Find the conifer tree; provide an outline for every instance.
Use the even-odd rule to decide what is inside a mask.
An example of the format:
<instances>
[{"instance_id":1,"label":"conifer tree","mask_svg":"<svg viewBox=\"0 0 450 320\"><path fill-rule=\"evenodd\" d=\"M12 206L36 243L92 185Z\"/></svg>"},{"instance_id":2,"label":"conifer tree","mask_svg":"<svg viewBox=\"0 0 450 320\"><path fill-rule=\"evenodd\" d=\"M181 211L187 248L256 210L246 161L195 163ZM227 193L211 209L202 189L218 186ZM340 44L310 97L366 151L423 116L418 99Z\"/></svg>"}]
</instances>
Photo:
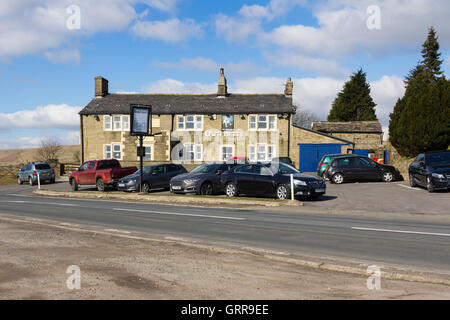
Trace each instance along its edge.
<instances>
[{"instance_id":1,"label":"conifer tree","mask_svg":"<svg viewBox=\"0 0 450 320\"><path fill-rule=\"evenodd\" d=\"M367 82L365 74L362 69L352 75L349 81L346 82L342 91L337 96L328 115L328 121L333 122L366 121L370 121L377 120L375 109L376 105L370 95L370 86Z\"/></svg>"}]
</instances>

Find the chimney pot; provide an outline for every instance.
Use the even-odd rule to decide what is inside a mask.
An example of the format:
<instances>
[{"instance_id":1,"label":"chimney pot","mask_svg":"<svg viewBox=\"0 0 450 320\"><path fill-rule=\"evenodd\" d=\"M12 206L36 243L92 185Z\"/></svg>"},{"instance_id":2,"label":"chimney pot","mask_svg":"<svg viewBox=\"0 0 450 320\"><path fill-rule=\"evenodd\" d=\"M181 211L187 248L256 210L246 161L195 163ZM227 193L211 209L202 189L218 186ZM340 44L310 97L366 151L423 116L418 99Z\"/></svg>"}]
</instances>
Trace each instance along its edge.
<instances>
[{"instance_id":1,"label":"chimney pot","mask_svg":"<svg viewBox=\"0 0 450 320\"><path fill-rule=\"evenodd\" d=\"M104 96L108 95L108 80L100 76L96 76L98 77L95 77L95 97L104 97Z\"/></svg>"},{"instance_id":2,"label":"chimney pot","mask_svg":"<svg viewBox=\"0 0 450 320\"><path fill-rule=\"evenodd\" d=\"M220 96L225 97L227 94L228 96L227 87L227 81L224 75L224 68L220 68L220 73L218 85L218 90L217 95Z\"/></svg>"},{"instance_id":3,"label":"chimney pot","mask_svg":"<svg viewBox=\"0 0 450 320\"><path fill-rule=\"evenodd\" d=\"M288 78L287 82L285 86L285 90L284 92L285 96L290 97L292 97L293 93L293 82L291 78Z\"/></svg>"}]
</instances>

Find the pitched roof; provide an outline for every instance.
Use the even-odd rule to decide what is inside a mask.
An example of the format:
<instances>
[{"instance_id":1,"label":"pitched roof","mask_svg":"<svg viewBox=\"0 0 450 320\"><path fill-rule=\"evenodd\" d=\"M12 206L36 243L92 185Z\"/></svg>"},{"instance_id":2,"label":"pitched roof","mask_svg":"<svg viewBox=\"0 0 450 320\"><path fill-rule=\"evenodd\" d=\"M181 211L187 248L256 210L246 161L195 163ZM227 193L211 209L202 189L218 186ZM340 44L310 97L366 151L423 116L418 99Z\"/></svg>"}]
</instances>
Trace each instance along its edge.
<instances>
[{"instance_id":1,"label":"pitched roof","mask_svg":"<svg viewBox=\"0 0 450 320\"><path fill-rule=\"evenodd\" d=\"M293 123L293 126L299 129L303 130L316 134L333 139L344 143L347 144L355 145L355 143L348 140L342 139L328 134L323 132L318 131L311 129L306 128L297 124Z\"/></svg>"},{"instance_id":2,"label":"pitched roof","mask_svg":"<svg viewBox=\"0 0 450 320\"><path fill-rule=\"evenodd\" d=\"M383 133L381 125L378 121L355 121L351 122L313 122L312 127L313 130L328 133Z\"/></svg>"},{"instance_id":3,"label":"pitched roof","mask_svg":"<svg viewBox=\"0 0 450 320\"><path fill-rule=\"evenodd\" d=\"M262 113L296 113L292 103L292 97L287 97L282 94L230 94L225 97L219 97L215 94L109 94L103 97L96 97L83 109L79 113L83 115L112 114L129 114L130 108L130 104L138 104L151 105L153 114L239 114Z\"/></svg>"}]
</instances>

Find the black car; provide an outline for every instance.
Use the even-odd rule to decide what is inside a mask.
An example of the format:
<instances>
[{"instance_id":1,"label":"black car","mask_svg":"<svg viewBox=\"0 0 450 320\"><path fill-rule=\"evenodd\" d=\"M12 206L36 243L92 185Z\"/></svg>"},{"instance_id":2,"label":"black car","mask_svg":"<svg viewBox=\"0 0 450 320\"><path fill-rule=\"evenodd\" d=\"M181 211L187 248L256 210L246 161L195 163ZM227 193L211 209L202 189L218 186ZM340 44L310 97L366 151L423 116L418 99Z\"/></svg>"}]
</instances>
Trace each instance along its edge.
<instances>
[{"instance_id":1,"label":"black car","mask_svg":"<svg viewBox=\"0 0 450 320\"><path fill-rule=\"evenodd\" d=\"M183 166L176 164L161 164L159 165L155 165L147 166L143 168L143 180L142 191L147 193L152 189L168 189L170 180L174 177L181 174L188 172ZM119 191L140 191L140 169L133 174L120 179L117 185Z\"/></svg>"},{"instance_id":2,"label":"black car","mask_svg":"<svg viewBox=\"0 0 450 320\"><path fill-rule=\"evenodd\" d=\"M345 181L379 181L390 182L401 179L401 176L399 172L395 167L387 165L382 165L367 157L350 155L339 157L334 159L328 167L324 174L326 178L331 180L332 183L339 184L343 183Z\"/></svg>"},{"instance_id":3,"label":"black car","mask_svg":"<svg viewBox=\"0 0 450 320\"><path fill-rule=\"evenodd\" d=\"M224 190L227 196L232 197L240 195L251 195L274 196L281 200L289 199L291 196L291 174L293 175L294 189L294 196L308 196L315 199L326 193L326 185L323 179L302 173L293 167L283 163L277 162L273 162L269 164L247 164L238 166L231 170L221 175L221 182Z\"/></svg>"},{"instance_id":4,"label":"black car","mask_svg":"<svg viewBox=\"0 0 450 320\"><path fill-rule=\"evenodd\" d=\"M204 195L210 195L221 192L220 175L224 172L233 168L238 164L232 163L213 163L209 164L204 164L194 168L191 172L179 175L173 178L170 182L170 189L172 193L178 193L182 194L193 193Z\"/></svg>"},{"instance_id":5,"label":"black car","mask_svg":"<svg viewBox=\"0 0 450 320\"><path fill-rule=\"evenodd\" d=\"M409 167L409 178L411 187L419 186L426 187L429 192L440 190L450 189L450 151L442 151L440 152L432 152L420 154L414 160Z\"/></svg>"},{"instance_id":6,"label":"black car","mask_svg":"<svg viewBox=\"0 0 450 320\"><path fill-rule=\"evenodd\" d=\"M324 177L324 174L330 162L334 159L338 157L347 156L356 156L358 155L348 154L328 154L323 156L318 164L317 171L317 175L320 177Z\"/></svg>"}]
</instances>

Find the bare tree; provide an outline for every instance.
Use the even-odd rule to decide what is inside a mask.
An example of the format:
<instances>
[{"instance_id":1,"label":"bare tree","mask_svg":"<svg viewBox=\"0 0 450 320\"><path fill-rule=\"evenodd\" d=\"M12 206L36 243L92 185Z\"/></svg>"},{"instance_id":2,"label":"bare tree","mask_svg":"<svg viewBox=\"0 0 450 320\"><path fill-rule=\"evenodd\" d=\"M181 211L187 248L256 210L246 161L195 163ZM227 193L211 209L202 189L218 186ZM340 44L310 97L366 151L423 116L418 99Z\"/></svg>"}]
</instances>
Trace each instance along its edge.
<instances>
[{"instance_id":1,"label":"bare tree","mask_svg":"<svg viewBox=\"0 0 450 320\"><path fill-rule=\"evenodd\" d=\"M314 113L310 111L301 109L300 107L296 107L296 113L292 122L296 125L301 127L310 129L312 127L312 123L315 121L320 121L320 118Z\"/></svg>"},{"instance_id":2,"label":"bare tree","mask_svg":"<svg viewBox=\"0 0 450 320\"><path fill-rule=\"evenodd\" d=\"M58 155L59 153L62 149L62 147L58 140L54 138L41 138L40 141L40 145L37 151L37 156L41 161L52 162L57 162L58 160Z\"/></svg>"}]
</instances>

